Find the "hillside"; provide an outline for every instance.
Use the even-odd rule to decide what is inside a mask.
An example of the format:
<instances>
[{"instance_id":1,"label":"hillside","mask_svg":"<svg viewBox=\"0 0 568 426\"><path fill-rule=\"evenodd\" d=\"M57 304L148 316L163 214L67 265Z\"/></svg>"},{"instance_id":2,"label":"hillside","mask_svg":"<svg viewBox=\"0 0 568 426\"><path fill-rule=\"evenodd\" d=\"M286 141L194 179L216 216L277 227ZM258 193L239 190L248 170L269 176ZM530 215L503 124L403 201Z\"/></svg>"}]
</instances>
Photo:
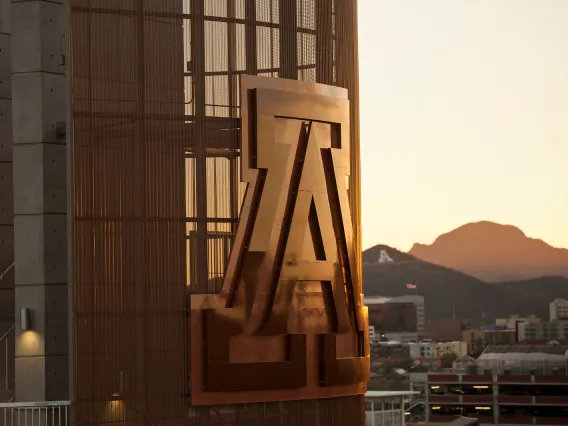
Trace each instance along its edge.
<instances>
[{"instance_id":1,"label":"hillside","mask_svg":"<svg viewBox=\"0 0 568 426\"><path fill-rule=\"evenodd\" d=\"M548 319L549 303L556 297L568 298L568 278L560 277L548 277L522 281L490 284L458 271L419 260L413 256L398 251L387 246L379 245L363 252L363 287L365 295L397 296L412 293L414 290L406 290L406 284L415 281L418 287L418 293L425 297L426 313L427 321L451 319L455 308L456 319L471 322L475 324L492 322L496 318L514 314L527 315L532 313ZM381 249L386 249L393 263L377 263L378 254Z\"/></svg>"},{"instance_id":2,"label":"hillside","mask_svg":"<svg viewBox=\"0 0 568 426\"><path fill-rule=\"evenodd\" d=\"M469 223L438 237L432 245L415 244L409 252L413 256L427 262L461 271L486 282L499 282L515 280L524 280L546 276L561 276L568 277L568 250L555 248L540 240L527 237L520 229L510 225L503 225L485 221L474 223Z\"/></svg>"}]
</instances>

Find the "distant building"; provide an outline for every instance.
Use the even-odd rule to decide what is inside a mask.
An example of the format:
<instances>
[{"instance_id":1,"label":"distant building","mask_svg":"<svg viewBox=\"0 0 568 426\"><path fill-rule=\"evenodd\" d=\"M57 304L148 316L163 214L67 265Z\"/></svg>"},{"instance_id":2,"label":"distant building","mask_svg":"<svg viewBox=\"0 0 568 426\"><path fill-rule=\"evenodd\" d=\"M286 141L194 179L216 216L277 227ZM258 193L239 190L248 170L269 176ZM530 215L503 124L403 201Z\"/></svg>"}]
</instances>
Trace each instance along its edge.
<instances>
[{"instance_id":1,"label":"distant building","mask_svg":"<svg viewBox=\"0 0 568 426\"><path fill-rule=\"evenodd\" d=\"M381 360L390 359L398 359L411 358L409 351L409 345L405 343L395 342L389 341L391 342L375 342L371 344L371 358L372 362L381 362Z\"/></svg>"},{"instance_id":2,"label":"distant building","mask_svg":"<svg viewBox=\"0 0 568 426\"><path fill-rule=\"evenodd\" d=\"M437 348L435 342L417 342L415 343L409 343L409 349L410 357L414 360L420 358L426 358L431 359L436 358Z\"/></svg>"},{"instance_id":3,"label":"distant building","mask_svg":"<svg viewBox=\"0 0 568 426\"><path fill-rule=\"evenodd\" d=\"M375 334L379 335L383 334L389 338L391 334L410 333L414 336L417 336L417 319L416 306L408 302L396 302L392 303L367 303L369 320L369 325L374 327Z\"/></svg>"},{"instance_id":4,"label":"distant building","mask_svg":"<svg viewBox=\"0 0 568 426\"><path fill-rule=\"evenodd\" d=\"M530 315L526 317L522 317L518 315L512 315L506 318L496 319L495 323L497 327L505 328L516 331L517 342L518 342L526 338L524 334L525 326L528 324L536 324L541 322L540 318L534 315Z\"/></svg>"},{"instance_id":5,"label":"distant building","mask_svg":"<svg viewBox=\"0 0 568 426\"><path fill-rule=\"evenodd\" d=\"M370 325L369 326L369 338L370 342L374 342L376 339L374 326Z\"/></svg>"},{"instance_id":6,"label":"distant building","mask_svg":"<svg viewBox=\"0 0 568 426\"><path fill-rule=\"evenodd\" d=\"M509 329L516 329L517 325L521 323L527 324L525 323L531 324L540 322L542 320L538 316L534 315L530 315L526 317L522 317L518 315L512 315L507 318L496 319L495 325L505 327Z\"/></svg>"},{"instance_id":7,"label":"distant building","mask_svg":"<svg viewBox=\"0 0 568 426\"><path fill-rule=\"evenodd\" d=\"M418 342L419 338L418 334L415 332L389 332L384 334L384 335L388 340L393 341L404 343Z\"/></svg>"},{"instance_id":8,"label":"distant building","mask_svg":"<svg viewBox=\"0 0 568 426\"><path fill-rule=\"evenodd\" d=\"M522 344L506 345L489 345L479 357L476 363L479 371L489 371L493 374L503 375L510 374L515 374L526 375L530 374L545 375L554 375L560 373L565 376L568 359L568 346L552 343L541 345L526 345Z\"/></svg>"},{"instance_id":9,"label":"distant building","mask_svg":"<svg viewBox=\"0 0 568 426\"><path fill-rule=\"evenodd\" d=\"M480 352L484 349L485 345L485 330L479 329L471 329L463 332L462 337L463 341L466 343L467 347L468 354L475 354Z\"/></svg>"},{"instance_id":10,"label":"distant building","mask_svg":"<svg viewBox=\"0 0 568 426\"><path fill-rule=\"evenodd\" d=\"M456 359L453 363L453 368L456 370L466 370L473 366L476 366L476 359L466 354Z\"/></svg>"},{"instance_id":11,"label":"distant building","mask_svg":"<svg viewBox=\"0 0 568 426\"><path fill-rule=\"evenodd\" d=\"M412 294L396 297L385 297L377 296L365 297L365 305L367 305L369 309L369 316L370 316L374 306L380 305L390 305L394 304L403 305L411 304L414 305L415 317L411 318L415 325L412 330L408 329L403 331L407 333L413 332L416 334L416 338L410 340L418 340L418 336L424 336L425 332L425 310L424 297L419 295ZM410 310L405 312L405 323L410 320ZM378 333L379 329L370 318L369 323L375 325L375 331ZM392 306L386 306L384 309L388 311ZM386 321L393 321L392 316L390 319L386 319ZM395 330L398 334L399 333L404 330ZM376 308L378 312L381 309ZM396 315L394 312L390 315Z\"/></svg>"},{"instance_id":12,"label":"distant building","mask_svg":"<svg viewBox=\"0 0 568 426\"><path fill-rule=\"evenodd\" d=\"M490 345L511 345L517 343L517 334L516 330L494 327L496 328L485 329L484 338L484 342L485 346Z\"/></svg>"},{"instance_id":13,"label":"distant building","mask_svg":"<svg viewBox=\"0 0 568 426\"><path fill-rule=\"evenodd\" d=\"M467 343L463 341L454 341L450 342L438 342L436 345L436 357L441 358L445 356L454 354L458 357L463 357L461 356L467 355L468 349Z\"/></svg>"},{"instance_id":14,"label":"distant building","mask_svg":"<svg viewBox=\"0 0 568 426\"><path fill-rule=\"evenodd\" d=\"M427 406L426 415L426 422L450 423L460 415L476 418L480 424L501 424L518 425L522 424L545 425L566 425L568 401L568 377L566 373L568 346L549 344L551 345L503 345L487 347L475 363L470 359L462 359L467 373L428 374L428 379L425 398Z\"/></svg>"},{"instance_id":15,"label":"distant building","mask_svg":"<svg viewBox=\"0 0 568 426\"><path fill-rule=\"evenodd\" d=\"M462 332L469 328L468 325L456 320L442 320L440 321L429 322L425 324L425 333L428 338L436 341L443 342L459 341L463 339Z\"/></svg>"},{"instance_id":16,"label":"distant building","mask_svg":"<svg viewBox=\"0 0 568 426\"><path fill-rule=\"evenodd\" d=\"M520 324L519 329L519 341L527 339L530 340L561 340L568 339L568 320L552 320L554 321L528 324Z\"/></svg>"},{"instance_id":17,"label":"distant building","mask_svg":"<svg viewBox=\"0 0 568 426\"><path fill-rule=\"evenodd\" d=\"M558 298L549 304L550 310L550 321L552 321L564 319L568 319L568 300Z\"/></svg>"}]
</instances>

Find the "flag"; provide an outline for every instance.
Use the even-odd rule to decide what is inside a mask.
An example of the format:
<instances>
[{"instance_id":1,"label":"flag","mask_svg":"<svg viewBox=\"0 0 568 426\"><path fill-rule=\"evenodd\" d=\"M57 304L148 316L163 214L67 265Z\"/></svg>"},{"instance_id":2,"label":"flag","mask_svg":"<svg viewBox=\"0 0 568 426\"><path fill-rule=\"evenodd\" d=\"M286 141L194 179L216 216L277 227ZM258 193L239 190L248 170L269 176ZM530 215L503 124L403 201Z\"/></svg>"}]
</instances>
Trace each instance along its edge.
<instances>
[{"instance_id":1,"label":"flag","mask_svg":"<svg viewBox=\"0 0 568 426\"><path fill-rule=\"evenodd\" d=\"M408 283L407 285L406 283L406 288L409 289L415 289L417 288L416 284L412 283Z\"/></svg>"}]
</instances>

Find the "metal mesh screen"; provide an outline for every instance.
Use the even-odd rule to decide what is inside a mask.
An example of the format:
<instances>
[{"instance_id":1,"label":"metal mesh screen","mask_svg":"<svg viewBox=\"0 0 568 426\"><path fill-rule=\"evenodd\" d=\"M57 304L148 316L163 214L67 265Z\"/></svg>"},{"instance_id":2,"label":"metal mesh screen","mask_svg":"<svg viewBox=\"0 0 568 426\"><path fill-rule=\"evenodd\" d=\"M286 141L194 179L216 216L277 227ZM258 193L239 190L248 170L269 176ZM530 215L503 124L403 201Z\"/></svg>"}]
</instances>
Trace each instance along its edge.
<instances>
[{"instance_id":1,"label":"metal mesh screen","mask_svg":"<svg viewBox=\"0 0 568 426\"><path fill-rule=\"evenodd\" d=\"M74 303L74 382L75 420L82 426L123 422L130 425L354 425L363 423L363 397L198 409L190 409L188 379L187 293L218 293L237 224L244 188L239 175L239 74L249 74L314 81L348 88L351 101L352 150L351 205L357 242L359 238L358 94L356 32L356 0L70 0L72 108L72 139L71 144L73 216L72 250Z\"/></svg>"}]
</instances>

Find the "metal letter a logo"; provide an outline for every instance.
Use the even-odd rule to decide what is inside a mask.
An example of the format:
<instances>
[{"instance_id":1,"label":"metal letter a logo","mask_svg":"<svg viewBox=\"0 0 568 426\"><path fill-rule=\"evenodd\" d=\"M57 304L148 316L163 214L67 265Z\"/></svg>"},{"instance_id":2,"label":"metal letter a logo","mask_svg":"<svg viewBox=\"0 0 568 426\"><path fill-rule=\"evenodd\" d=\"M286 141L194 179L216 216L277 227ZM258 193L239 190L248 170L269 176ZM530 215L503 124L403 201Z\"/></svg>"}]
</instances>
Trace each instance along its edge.
<instances>
[{"instance_id":1,"label":"metal letter a logo","mask_svg":"<svg viewBox=\"0 0 568 426\"><path fill-rule=\"evenodd\" d=\"M357 270L347 184L349 173L349 105L343 90L319 85L246 76L242 81L242 177L248 184L237 234L226 273L222 293L212 302L192 298L192 342L203 342L204 350L194 354L202 370L196 370L192 356L192 382L207 395L229 392L237 401L247 402L283 398L282 392L291 394L286 398L295 399L361 393L368 378L369 363L365 313L361 301L361 285Z\"/></svg>"}]
</instances>

